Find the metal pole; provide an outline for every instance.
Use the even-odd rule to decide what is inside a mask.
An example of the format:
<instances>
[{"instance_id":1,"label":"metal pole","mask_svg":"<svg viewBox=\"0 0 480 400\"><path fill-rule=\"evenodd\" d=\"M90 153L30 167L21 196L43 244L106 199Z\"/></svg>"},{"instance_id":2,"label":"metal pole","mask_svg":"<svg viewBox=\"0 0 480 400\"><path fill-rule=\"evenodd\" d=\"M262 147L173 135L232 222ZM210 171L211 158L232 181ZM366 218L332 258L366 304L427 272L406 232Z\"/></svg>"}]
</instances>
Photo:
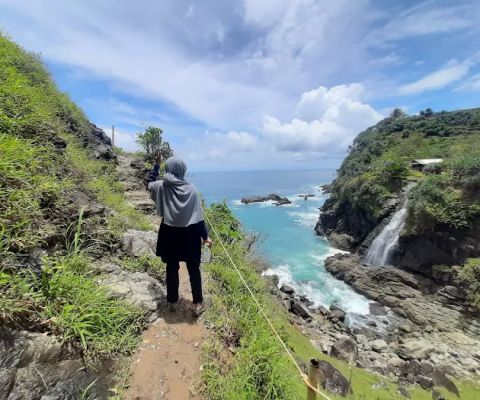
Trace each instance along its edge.
<instances>
[{"instance_id":1,"label":"metal pole","mask_svg":"<svg viewBox=\"0 0 480 400\"><path fill-rule=\"evenodd\" d=\"M319 369L319 360L314 358L312 358L309 362L308 381L311 386L315 388L318 388ZM316 398L316 392L309 386L307 386L307 400L315 400Z\"/></svg>"},{"instance_id":2,"label":"metal pole","mask_svg":"<svg viewBox=\"0 0 480 400\"><path fill-rule=\"evenodd\" d=\"M112 126L112 147L114 146L115 140L115 129L113 124Z\"/></svg>"}]
</instances>

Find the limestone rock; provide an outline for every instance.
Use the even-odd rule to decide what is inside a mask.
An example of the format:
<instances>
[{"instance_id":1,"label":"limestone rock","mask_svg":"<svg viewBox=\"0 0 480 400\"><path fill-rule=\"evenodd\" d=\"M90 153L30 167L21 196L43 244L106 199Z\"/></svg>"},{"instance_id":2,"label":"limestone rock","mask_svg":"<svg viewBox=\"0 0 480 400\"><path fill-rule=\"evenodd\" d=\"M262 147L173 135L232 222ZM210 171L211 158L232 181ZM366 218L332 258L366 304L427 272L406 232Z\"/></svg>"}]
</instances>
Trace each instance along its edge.
<instances>
[{"instance_id":1,"label":"limestone rock","mask_svg":"<svg viewBox=\"0 0 480 400\"><path fill-rule=\"evenodd\" d=\"M165 290L157 280L146 273L125 271L120 267L114 264L105 264L98 267L98 271L103 274L100 278L101 282L110 292L114 298L124 299L128 303L136 306L148 313L155 312L166 300Z\"/></svg>"},{"instance_id":2,"label":"limestone rock","mask_svg":"<svg viewBox=\"0 0 480 400\"><path fill-rule=\"evenodd\" d=\"M378 340L374 340L371 344L372 349L377 352L380 353L386 350L388 346L384 339L376 339Z\"/></svg>"},{"instance_id":3,"label":"limestone rock","mask_svg":"<svg viewBox=\"0 0 480 400\"><path fill-rule=\"evenodd\" d=\"M146 231L134 230L130 229L125 232L121 239L122 250L127 254L131 256L138 257L144 255L155 256L156 248L157 237L157 233L150 231Z\"/></svg>"},{"instance_id":4,"label":"limestone rock","mask_svg":"<svg viewBox=\"0 0 480 400\"><path fill-rule=\"evenodd\" d=\"M425 358L433 351L433 347L428 341L422 340L411 340L403 344L397 349L397 353L401 358L406 359L416 359L420 360Z\"/></svg>"},{"instance_id":5,"label":"limestone rock","mask_svg":"<svg viewBox=\"0 0 480 400\"><path fill-rule=\"evenodd\" d=\"M354 340L347 336L343 336L338 339L333 345L330 350L330 356L332 356L347 362L351 362L356 358L358 350L357 344Z\"/></svg>"},{"instance_id":6,"label":"limestone rock","mask_svg":"<svg viewBox=\"0 0 480 400\"><path fill-rule=\"evenodd\" d=\"M332 233L328 235L328 239L332 246L339 249L348 251L352 249L353 246L354 248L354 240L350 235L343 233Z\"/></svg>"},{"instance_id":7,"label":"limestone rock","mask_svg":"<svg viewBox=\"0 0 480 400\"><path fill-rule=\"evenodd\" d=\"M346 313L343 311L339 309L333 309L335 310L331 310L328 316L328 318L332 320L336 318L338 320L343 322L345 319Z\"/></svg>"},{"instance_id":8,"label":"limestone rock","mask_svg":"<svg viewBox=\"0 0 480 400\"><path fill-rule=\"evenodd\" d=\"M292 306L292 312L301 317L305 319L312 319L312 317L306 306L298 302L294 302Z\"/></svg>"},{"instance_id":9,"label":"limestone rock","mask_svg":"<svg viewBox=\"0 0 480 400\"><path fill-rule=\"evenodd\" d=\"M107 394L100 388L105 382L105 374L99 376L98 371L89 370L76 350L66 345L57 337L23 331L9 331L1 330L0 335L0 400L27 399L31 400L52 399L76 399L78 394L93 382L97 380L91 387L90 394L95 398L106 398Z\"/></svg>"},{"instance_id":10,"label":"limestone rock","mask_svg":"<svg viewBox=\"0 0 480 400\"><path fill-rule=\"evenodd\" d=\"M348 382L347 378L342 375L333 365L323 360L319 360L319 369L321 373L321 382L322 388L327 390L334 394L345 396L353 393Z\"/></svg>"}]
</instances>

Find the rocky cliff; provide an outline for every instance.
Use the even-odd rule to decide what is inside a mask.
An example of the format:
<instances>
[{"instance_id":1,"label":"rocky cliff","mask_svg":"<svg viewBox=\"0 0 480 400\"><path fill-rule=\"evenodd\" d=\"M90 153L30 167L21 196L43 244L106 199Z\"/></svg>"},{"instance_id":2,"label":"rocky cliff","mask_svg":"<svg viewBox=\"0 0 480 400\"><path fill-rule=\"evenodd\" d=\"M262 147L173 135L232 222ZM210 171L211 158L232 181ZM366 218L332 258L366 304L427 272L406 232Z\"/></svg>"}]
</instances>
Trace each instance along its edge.
<instances>
[{"instance_id":1,"label":"rocky cliff","mask_svg":"<svg viewBox=\"0 0 480 400\"><path fill-rule=\"evenodd\" d=\"M320 235L325 235L334 246L363 253L400 205L408 201L407 224L401 233L397 248L392 259L393 264L408 267L431 276L431 266L438 264L463 264L465 260L480 255L479 228L480 200L480 108L452 112L426 113L409 117L401 113L396 113L363 132L356 138L331 187L331 196L324 204L315 230ZM441 163L419 168L412 160L442 158ZM407 194L407 186L414 186Z\"/></svg>"}]
</instances>

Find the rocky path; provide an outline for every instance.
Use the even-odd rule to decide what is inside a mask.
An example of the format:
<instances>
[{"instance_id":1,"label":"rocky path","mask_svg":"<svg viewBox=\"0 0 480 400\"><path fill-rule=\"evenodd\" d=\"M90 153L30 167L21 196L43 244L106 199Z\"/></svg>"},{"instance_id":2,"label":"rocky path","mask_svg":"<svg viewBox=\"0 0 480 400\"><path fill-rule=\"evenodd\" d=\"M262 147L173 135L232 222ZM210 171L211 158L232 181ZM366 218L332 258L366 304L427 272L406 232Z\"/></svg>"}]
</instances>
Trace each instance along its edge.
<instances>
[{"instance_id":1,"label":"rocky path","mask_svg":"<svg viewBox=\"0 0 480 400\"><path fill-rule=\"evenodd\" d=\"M144 333L142 342L136 353L132 358L132 376L125 398L131 400L146 400L169 399L174 400L201 399L198 389L201 371L201 345L207 333L201 322L193 317L191 310L192 309L189 279L185 265L181 265L180 272L180 291L181 299L177 312L171 313L164 304L158 312L158 317ZM160 221L152 212L153 204L143 186L142 177L139 173L138 163L132 158L120 154L118 158L119 164L118 168L122 180L125 186L127 199L131 204L147 213L151 218L152 223L158 226Z\"/></svg>"}]
</instances>

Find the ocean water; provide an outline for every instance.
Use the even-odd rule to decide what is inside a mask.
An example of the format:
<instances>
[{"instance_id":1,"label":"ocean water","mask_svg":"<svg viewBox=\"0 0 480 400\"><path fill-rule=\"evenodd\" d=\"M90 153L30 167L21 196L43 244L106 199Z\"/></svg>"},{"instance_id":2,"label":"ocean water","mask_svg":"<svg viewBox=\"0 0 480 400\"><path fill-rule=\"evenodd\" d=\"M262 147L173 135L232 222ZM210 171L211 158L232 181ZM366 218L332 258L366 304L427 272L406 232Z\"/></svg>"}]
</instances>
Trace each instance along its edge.
<instances>
[{"instance_id":1,"label":"ocean water","mask_svg":"<svg viewBox=\"0 0 480 400\"><path fill-rule=\"evenodd\" d=\"M305 295L317 305L329 306L334 303L339 304L345 311L358 315L367 315L369 310L369 301L364 297L356 293L346 284L332 277L324 268L324 258L341 251L332 248L326 240L315 235L314 228L319 216L319 209L327 198L319 186L331 182L336 171L326 170L222 172L198 172L189 174L188 178L195 184L208 204L225 200L248 232L258 235L255 251L272 266L264 273L278 275L281 284L286 283L294 287L297 293ZM293 204L281 206L276 206L271 202L242 205L240 199L244 197L277 193L290 199ZM316 196L305 201L298 194L313 194Z\"/></svg>"}]
</instances>

